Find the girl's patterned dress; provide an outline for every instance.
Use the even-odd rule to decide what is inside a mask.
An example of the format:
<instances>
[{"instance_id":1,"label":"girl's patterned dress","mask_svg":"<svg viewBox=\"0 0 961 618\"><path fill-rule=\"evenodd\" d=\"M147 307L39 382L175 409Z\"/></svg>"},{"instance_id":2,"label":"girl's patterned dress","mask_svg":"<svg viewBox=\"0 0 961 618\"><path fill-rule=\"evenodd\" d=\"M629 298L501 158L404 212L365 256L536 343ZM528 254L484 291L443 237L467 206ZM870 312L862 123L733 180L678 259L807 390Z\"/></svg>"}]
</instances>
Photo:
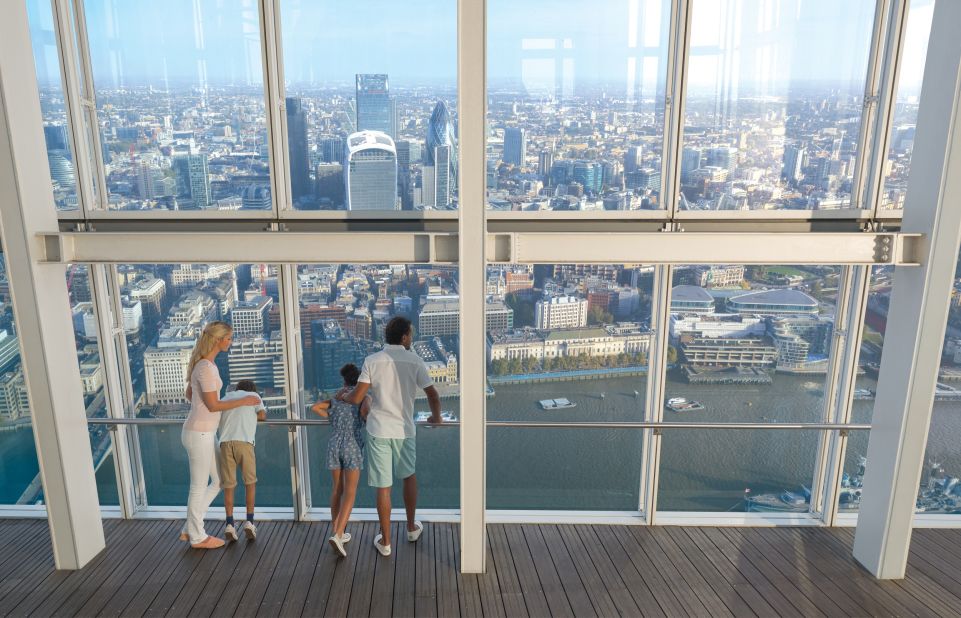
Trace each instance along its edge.
<instances>
[{"instance_id":1,"label":"girl's patterned dress","mask_svg":"<svg viewBox=\"0 0 961 618\"><path fill-rule=\"evenodd\" d=\"M339 469L358 470L363 469L364 459L363 449L365 444L364 433L364 423L360 416L360 406L351 404L333 399L329 411L330 433L327 452L327 467L331 470Z\"/></svg>"}]
</instances>

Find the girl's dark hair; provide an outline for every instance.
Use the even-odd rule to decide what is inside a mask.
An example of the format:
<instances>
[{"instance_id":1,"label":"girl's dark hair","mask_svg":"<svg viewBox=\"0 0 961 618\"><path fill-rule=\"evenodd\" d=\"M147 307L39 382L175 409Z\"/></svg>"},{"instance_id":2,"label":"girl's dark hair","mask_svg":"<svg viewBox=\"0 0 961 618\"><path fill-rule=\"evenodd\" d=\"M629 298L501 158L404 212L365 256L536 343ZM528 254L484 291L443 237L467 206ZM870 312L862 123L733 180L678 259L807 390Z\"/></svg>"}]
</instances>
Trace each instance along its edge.
<instances>
[{"instance_id":1,"label":"girl's dark hair","mask_svg":"<svg viewBox=\"0 0 961 618\"><path fill-rule=\"evenodd\" d=\"M348 386L355 386L361 373L357 366L351 363L347 363L340 370L340 374Z\"/></svg>"}]
</instances>

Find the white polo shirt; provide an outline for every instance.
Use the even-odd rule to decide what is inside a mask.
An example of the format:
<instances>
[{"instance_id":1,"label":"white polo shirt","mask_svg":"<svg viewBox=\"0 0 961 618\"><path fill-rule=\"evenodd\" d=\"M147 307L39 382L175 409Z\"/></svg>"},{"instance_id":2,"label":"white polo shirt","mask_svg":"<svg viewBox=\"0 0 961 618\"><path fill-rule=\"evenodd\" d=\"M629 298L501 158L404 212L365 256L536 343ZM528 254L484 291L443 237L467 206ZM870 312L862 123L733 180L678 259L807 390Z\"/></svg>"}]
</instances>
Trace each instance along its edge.
<instances>
[{"instance_id":1,"label":"white polo shirt","mask_svg":"<svg viewBox=\"0 0 961 618\"><path fill-rule=\"evenodd\" d=\"M386 344L383 350L367 357L364 362L358 382L371 384L368 393L371 397L371 404L367 422L367 430L370 435L381 438L415 438L414 409L414 402L417 391L433 385L424 362L417 354L399 345Z\"/></svg>"}]
</instances>

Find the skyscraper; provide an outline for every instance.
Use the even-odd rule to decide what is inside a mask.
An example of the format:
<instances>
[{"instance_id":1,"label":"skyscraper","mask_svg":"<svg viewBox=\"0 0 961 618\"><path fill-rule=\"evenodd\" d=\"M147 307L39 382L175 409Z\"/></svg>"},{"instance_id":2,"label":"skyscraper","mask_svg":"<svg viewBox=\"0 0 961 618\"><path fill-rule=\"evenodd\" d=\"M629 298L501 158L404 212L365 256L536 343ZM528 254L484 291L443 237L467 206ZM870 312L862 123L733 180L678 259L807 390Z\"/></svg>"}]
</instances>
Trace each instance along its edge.
<instances>
[{"instance_id":1,"label":"skyscraper","mask_svg":"<svg viewBox=\"0 0 961 618\"><path fill-rule=\"evenodd\" d=\"M504 151L503 160L507 163L520 167L525 164L527 143L525 130L521 128L509 127L505 129L504 138Z\"/></svg>"},{"instance_id":2,"label":"skyscraper","mask_svg":"<svg viewBox=\"0 0 961 618\"><path fill-rule=\"evenodd\" d=\"M398 210L397 189L397 162L395 144L386 133L375 131L361 131L349 136L347 142L347 156L345 164L345 190L348 210Z\"/></svg>"},{"instance_id":3,"label":"skyscraper","mask_svg":"<svg viewBox=\"0 0 961 618\"><path fill-rule=\"evenodd\" d=\"M411 157L411 145L409 141L395 141L398 166L398 189L400 196L402 210L413 210L413 205L410 167Z\"/></svg>"},{"instance_id":4,"label":"skyscraper","mask_svg":"<svg viewBox=\"0 0 961 618\"><path fill-rule=\"evenodd\" d=\"M542 151L538 156L538 174L547 181L549 180L551 167L552 167L554 159L553 147L549 150Z\"/></svg>"},{"instance_id":5,"label":"skyscraper","mask_svg":"<svg viewBox=\"0 0 961 618\"><path fill-rule=\"evenodd\" d=\"M393 138L396 134L395 117L395 108L389 93L388 74L356 74L356 127L358 132L370 130L383 132Z\"/></svg>"},{"instance_id":6,"label":"skyscraper","mask_svg":"<svg viewBox=\"0 0 961 618\"><path fill-rule=\"evenodd\" d=\"M172 166L176 172L179 196L188 198L192 200L194 208L202 210L207 208L211 201L210 189L208 179L208 164L206 155L199 155L187 154L174 157Z\"/></svg>"},{"instance_id":7,"label":"skyscraper","mask_svg":"<svg viewBox=\"0 0 961 618\"><path fill-rule=\"evenodd\" d=\"M423 183L424 205L428 207L446 208L454 201L453 196L456 190L458 175L458 162L455 130L451 121L449 109L444 101L438 101L432 113L428 125Z\"/></svg>"},{"instance_id":8,"label":"skyscraper","mask_svg":"<svg viewBox=\"0 0 961 618\"><path fill-rule=\"evenodd\" d=\"M309 174L309 160L307 134L307 122L302 99L288 96L286 103L287 128L289 148L291 184L291 196L294 202L311 194L311 188Z\"/></svg>"},{"instance_id":9,"label":"skyscraper","mask_svg":"<svg viewBox=\"0 0 961 618\"><path fill-rule=\"evenodd\" d=\"M625 174L636 171L642 166L643 150L643 146L631 146L626 151L624 155L623 165Z\"/></svg>"},{"instance_id":10,"label":"skyscraper","mask_svg":"<svg viewBox=\"0 0 961 618\"><path fill-rule=\"evenodd\" d=\"M683 148L682 157L681 178L682 182L686 182L690 177L690 175L701 167L701 150L697 148L689 148Z\"/></svg>"},{"instance_id":11,"label":"skyscraper","mask_svg":"<svg viewBox=\"0 0 961 618\"><path fill-rule=\"evenodd\" d=\"M328 137L322 139L320 143L321 156L321 160L326 163L342 163L344 155L344 140L340 137Z\"/></svg>"},{"instance_id":12,"label":"skyscraper","mask_svg":"<svg viewBox=\"0 0 961 618\"><path fill-rule=\"evenodd\" d=\"M798 145L787 145L784 150L783 159L783 164L781 176L790 183L796 182L802 178L802 171L806 154L806 149Z\"/></svg>"}]
</instances>

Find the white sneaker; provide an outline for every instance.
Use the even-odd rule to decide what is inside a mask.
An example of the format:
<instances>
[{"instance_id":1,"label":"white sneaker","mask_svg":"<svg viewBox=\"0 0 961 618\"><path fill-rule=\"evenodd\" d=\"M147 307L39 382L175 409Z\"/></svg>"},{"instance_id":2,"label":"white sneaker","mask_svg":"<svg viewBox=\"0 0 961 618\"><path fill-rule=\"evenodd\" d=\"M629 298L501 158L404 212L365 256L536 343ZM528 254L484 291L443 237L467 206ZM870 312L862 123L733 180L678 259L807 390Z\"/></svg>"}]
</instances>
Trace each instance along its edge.
<instances>
[{"instance_id":1,"label":"white sneaker","mask_svg":"<svg viewBox=\"0 0 961 618\"><path fill-rule=\"evenodd\" d=\"M409 542L415 542L419 539L422 534L423 530L423 525L418 521L414 522L415 527L415 531L407 531L407 537Z\"/></svg>"},{"instance_id":2,"label":"white sneaker","mask_svg":"<svg viewBox=\"0 0 961 618\"><path fill-rule=\"evenodd\" d=\"M352 538L350 533L345 531L343 535L341 535L341 541L345 544L351 541Z\"/></svg>"},{"instance_id":3,"label":"white sneaker","mask_svg":"<svg viewBox=\"0 0 961 618\"><path fill-rule=\"evenodd\" d=\"M334 549L341 557L347 557L347 553L344 544L344 538L334 535L329 538L329 543Z\"/></svg>"},{"instance_id":4,"label":"white sneaker","mask_svg":"<svg viewBox=\"0 0 961 618\"><path fill-rule=\"evenodd\" d=\"M228 542L234 542L238 540L238 536L235 527L231 524L227 524L225 528L224 534L225 538Z\"/></svg>"},{"instance_id":5,"label":"white sneaker","mask_svg":"<svg viewBox=\"0 0 961 618\"><path fill-rule=\"evenodd\" d=\"M247 540L255 540L257 532L256 527L253 523L249 521L245 521L242 527L242 531L245 533Z\"/></svg>"},{"instance_id":6,"label":"white sneaker","mask_svg":"<svg viewBox=\"0 0 961 618\"><path fill-rule=\"evenodd\" d=\"M377 534L374 538L373 544L377 550L381 555L386 557L391 555L391 545L382 545L380 542L382 538L382 534Z\"/></svg>"}]
</instances>

